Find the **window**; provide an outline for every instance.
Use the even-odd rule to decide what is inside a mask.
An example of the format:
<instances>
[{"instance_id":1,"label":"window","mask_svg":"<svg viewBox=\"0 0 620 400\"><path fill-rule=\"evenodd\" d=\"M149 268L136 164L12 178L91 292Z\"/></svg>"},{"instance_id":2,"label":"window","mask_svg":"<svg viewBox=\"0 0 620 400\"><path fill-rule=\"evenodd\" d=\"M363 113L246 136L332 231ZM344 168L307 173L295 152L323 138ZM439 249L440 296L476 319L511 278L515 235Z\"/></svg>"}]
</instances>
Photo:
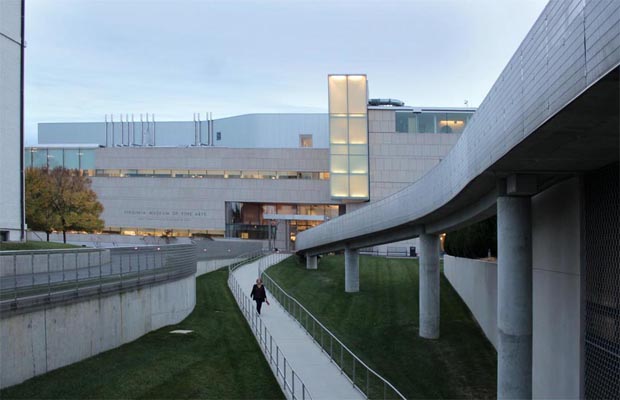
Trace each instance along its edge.
<instances>
[{"instance_id":1,"label":"window","mask_svg":"<svg viewBox=\"0 0 620 400\"><path fill-rule=\"evenodd\" d=\"M328 75L330 139L330 192L332 198L354 198L358 200L368 200L368 185L360 184L364 179L368 182L368 131L367 108L367 81L365 75ZM355 175L355 187L351 186L349 177ZM350 189L354 189L353 193Z\"/></svg>"},{"instance_id":2,"label":"window","mask_svg":"<svg viewBox=\"0 0 620 400\"><path fill-rule=\"evenodd\" d=\"M420 113L414 112L396 112L396 132L403 133L462 133L473 113L461 112L454 112L450 113L444 112L424 112Z\"/></svg>"},{"instance_id":3,"label":"window","mask_svg":"<svg viewBox=\"0 0 620 400\"><path fill-rule=\"evenodd\" d=\"M219 141L221 140L221 132L219 131L217 132L216 133L216 140Z\"/></svg>"},{"instance_id":4,"label":"window","mask_svg":"<svg viewBox=\"0 0 620 400\"><path fill-rule=\"evenodd\" d=\"M93 149L80 149L80 169L85 170L87 170L94 169L95 163L95 150Z\"/></svg>"},{"instance_id":5,"label":"window","mask_svg":"<svg viewBox=\"0 0 620 400\"><path fill-rule=\"evenodd\" d=\"M64 149L64 167L68 169L73 169L80 170L80 161L81 153L79 149Z\"/></svg>"},{"instance_id":6,"label":"window","mask_svg":"<svg viewBox=\"0 0 620 400\"><path fill-rule=\"evenodd\" d=\"M47 158L48 160L47 165L48 163L48 168L53 169L59 167L63 168L64 164L63 151L62 149L48 149L48 153Z\"/></svg>"},{"instance_id":7,"label":"window","mask_svg":"<svg viewBox=\"0 0 620 400\"><path fill-rule=\"evenodd\" d=\"M300 147L309 147L309 148L313 147L313 139L311 134L301 134L299 135L300 139Z\"/></svg>"},{"instance_id":8,"label":"window","mask_svg":"<svg viewBox=\"0 0 620 400\"><path fill-rule=\"evenodd\" d=\"M47 149L33 149L33 167L38 168L45 168L48 166L47 161Z\"/></svg>"}]
</instances>

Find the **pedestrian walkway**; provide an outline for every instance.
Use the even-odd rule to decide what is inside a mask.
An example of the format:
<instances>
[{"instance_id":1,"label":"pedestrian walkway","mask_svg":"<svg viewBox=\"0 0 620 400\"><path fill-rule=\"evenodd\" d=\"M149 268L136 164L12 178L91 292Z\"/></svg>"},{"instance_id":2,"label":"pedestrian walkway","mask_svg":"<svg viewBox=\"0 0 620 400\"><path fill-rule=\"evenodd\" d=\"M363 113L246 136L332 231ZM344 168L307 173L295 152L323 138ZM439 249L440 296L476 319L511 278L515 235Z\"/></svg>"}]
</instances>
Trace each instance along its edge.
<instances>
[{"instance_id":1,"label":"pedestrian walkway","mask_svg":"<svg viewBox=\"0 0 620 400\"><path fill-rule=\"evenodd\" d=\"M261 317L262 323L267 329L285 357L290 366L304 383L313 400L326 399L361 399L365 398L340 371L339 367L335 365L299 324L294 320L272 296L267 291L267 297L271 304L270 306L263 304ZM247 288L245 296L249 297L250 292L258 274L259 260L234 270L233 275L242 288Z\"/></svg>"}]
</instances>

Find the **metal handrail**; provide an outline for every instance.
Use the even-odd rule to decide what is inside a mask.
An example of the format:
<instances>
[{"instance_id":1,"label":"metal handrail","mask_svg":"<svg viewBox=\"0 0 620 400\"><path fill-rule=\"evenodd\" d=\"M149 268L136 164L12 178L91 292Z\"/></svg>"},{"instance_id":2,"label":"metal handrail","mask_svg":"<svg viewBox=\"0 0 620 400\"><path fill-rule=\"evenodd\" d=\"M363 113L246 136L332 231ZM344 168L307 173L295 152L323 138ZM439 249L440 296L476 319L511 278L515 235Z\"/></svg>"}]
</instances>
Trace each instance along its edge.
<instances>
[{"instance_id":1,"label":"metal handrail","mask_svg":"<svg viewBox=\"0 0 620 400\"><path fill-rule=\"evenodd\" d=\"M32 250L4 250L0 251L0 257L17 255L20 256L31 254L46 254L51 253L55 254L66 253L83 253L96 252L101 251L101 249L95 248L81 248L64 248L54 249Z\"/></svg>"},{"instance_id":2,"label":"metal handrail","mask_svg":"<svg viewBox=\"0 0 620 400\"><path fill-rule=\"evenodd\" d=\"M241 266L259 259L265 259L263 251L250 253L240 257L248 257L244 260L241 260L233 264L229 265L229 270L228 285L239 307L255 336L264 354L266 359L274 371L277 377L282 383L284 390L290 394L293 400L300 400L313 399L304 382L291 366L267 328L262 322L260 315L256 311L251 300L234 276L233 272Z\"/></svg>"},{"instance_id":3,"label":"metal handrail","mask_svg":"<svg viewBox=\"0 0 620 400\"><path fill-rule=\"evenodd\" d=\"M194 245L170 245L130 247L105 250L99 249L68 249L0 252L0 311L20 312L35 307L43 307L57 301L73 301L79 298L110 292L116 292L157 282L182 278L196 272L196 253Z\"/></svg>"},{"instance_id":4,"label":"metal handrail","mask_svg":"<svg viewBox=\"0 0 620 400\"><path fill-rule=\"evenodd\" d=\"M266 287L276 299L280 297L284 301L278 301L291 317L295 319L330 358L335 364L339 366L341 371L353 385L368 398L392 398L407 399L392 384L367 365L357 356L295 298L290 295L264 271L272 265L267 258L259 261L259 274L262 278ZM374 376L382 387L383 396L376 396L377 389L375 384L370 384L371 376ZM345 353L351 360L351 368L345 364ZM334 343L340 347L340 351L334 351ZM320 333L317 340L316 329L318 325ZM361 383L358 369L362 368ZM310 320L312 324L312 332L310 328ZM392 395L388 392L388 388Z\"/></svg>"},{"instance_id":5,"label":"metal handrail","mask_svg":"<svg viewBox=\"0 0 620 400\"><path fill-rule=\"evenodd\" d=\"M262 257L267 253L263 250L257 250L259 251L248 252L230 259L235 261L227 265L230 275L235 270L241 266L254 261Z\"/></svg>"}]
</instances>

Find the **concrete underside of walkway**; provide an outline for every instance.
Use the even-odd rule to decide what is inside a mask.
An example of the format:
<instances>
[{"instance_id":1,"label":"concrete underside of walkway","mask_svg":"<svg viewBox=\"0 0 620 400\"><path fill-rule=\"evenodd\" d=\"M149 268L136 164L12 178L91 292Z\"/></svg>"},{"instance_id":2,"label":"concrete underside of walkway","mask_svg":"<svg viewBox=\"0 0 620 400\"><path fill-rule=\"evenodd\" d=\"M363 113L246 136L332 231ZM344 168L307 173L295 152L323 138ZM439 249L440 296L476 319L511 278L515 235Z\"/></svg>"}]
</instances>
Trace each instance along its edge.
<instances>
[{"instance_id":1,"label":"concrete underside of walkway","mask_svg":"<svg viewBox=\"0 0 620 400\"><path fill-rule=\"evenodd\" d=\"M307 333L283 308L267 291L267 297L271 304L270 307L263 303L261 318L263 323L271 334L275 343L277 343L290 366L305 384L313 400L324 399L364 399L362 393L355 388L345 375L340 373L340 368L334 363L330 359L312 339ZM233 274L240 285L247 288L246 293L248 297L258 274L258 261L239 267Z\"/></svg>"}]
</instances>

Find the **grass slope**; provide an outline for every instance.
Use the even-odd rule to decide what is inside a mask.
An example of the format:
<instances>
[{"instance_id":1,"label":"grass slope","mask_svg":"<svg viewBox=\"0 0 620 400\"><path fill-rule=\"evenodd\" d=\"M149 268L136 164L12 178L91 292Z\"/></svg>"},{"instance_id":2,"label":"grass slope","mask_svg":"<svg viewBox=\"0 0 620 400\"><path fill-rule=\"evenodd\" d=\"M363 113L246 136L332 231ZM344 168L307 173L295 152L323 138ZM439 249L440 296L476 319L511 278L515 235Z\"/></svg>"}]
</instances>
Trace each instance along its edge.
<instances>
[{"instance_id":1,"label":"grass slope","mask_svg":"<svg viewBox=\"0 0 620 400\"><path fill-rule=\"evenodd\" d=\"M360 293L348 294L344 292L344 261L342 256L322 257L318 270L307 270L294 256L268 270L268 274L306 307L358 356L389 381L408 398L494 398L496 394L496 352L477 325L466 306L443 276L441 280L441 336L439 340L421 339L418 335L418 260L404 259L388 259L376 257L360 257Z\"/></svg>"},{"instance_id":2,"label":"grass slope","mask_svg":"<svg viewBox=\"0 0 620 400\"><path fill-rule=\"evenodd\" d=\"M83 361L34 378L0 392L0 398L47 399L207 399L280 399L284 397L252 334L227 287L227 271L217 271L197 279L197 301L195 310L181 324L166 327L148 334L133 342ZM173 335L168 332L174 329L189 329L195 331L187 335Z\"/></svg>"},{"instance_id":3,"label":"grass slope","mask_svg":"<svg viewBox=\"0 0 620 400\"><path fill-rule=\"evenodd\" d=\"M57 249L70 248L75 248L80 247L75 245L55 242L49 242L29 241L24 243L14 242L0 242L0 251L33 250Z\"/></svg>"}]
</instances>

